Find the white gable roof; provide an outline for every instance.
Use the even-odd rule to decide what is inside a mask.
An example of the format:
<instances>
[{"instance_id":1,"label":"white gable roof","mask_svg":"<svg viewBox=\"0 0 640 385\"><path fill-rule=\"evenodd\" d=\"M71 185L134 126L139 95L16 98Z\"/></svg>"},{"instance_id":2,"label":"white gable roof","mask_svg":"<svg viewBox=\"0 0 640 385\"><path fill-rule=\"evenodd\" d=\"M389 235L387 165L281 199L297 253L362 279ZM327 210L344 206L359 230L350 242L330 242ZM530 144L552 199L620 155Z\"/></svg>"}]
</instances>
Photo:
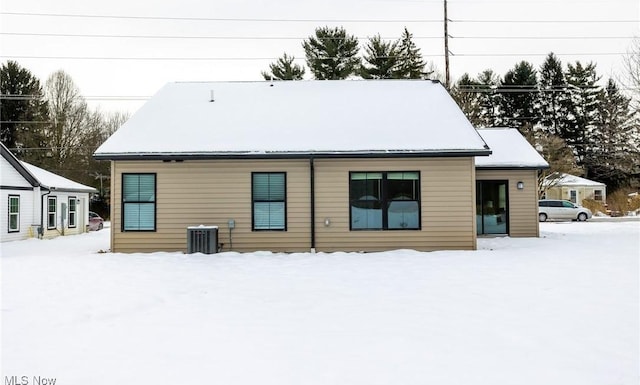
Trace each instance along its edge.
<instances>
[{"instance_id":1,"label":"white gable roof","mask_svg":"<svg viewBox=\"0 0 640 385\"><path fill-rule=\"evenodd\" d=\"M516 129L508 128L496 128L494 129L479 129L478 131L492 151L491 155L487 157L476 157L475 160L476 167L481 168L532 168L541 169L548 168L549 164L543 158Z\"/></svg>"},{"instance_id":2,"label":"white gable roof","mask_svg":"<svg viewBox=\"0 0 640 385\"><path fill-rule=\"evenodd\" d=\"M553 181L553 186L584 186L605 187L605 184L584 178L569 174L564 173L557 179L557 174L553 174L544 179L547 181Z\"/></svg>"},{"instance_id":3,"label":"white gable roof","mask_svg":"<svg viewBox=\"0 0 640 385\"><path fill-rule=\"evenodd\" d=\"M38 167L25 162L20 162L40 183L44 188L67 191L78 192L97 192L97 190L92 187L86 186L63 177Z\"/></svg>"},{"instance_id":4,"label":"white gable roof","mask_svg":"<svg viewBox=\"0 0 640 385\"><path fill-rule=\"evenodd\" d=\"M489 153L484 142L442 85L438 82L409 80L355 80L349 81L204 82L172 83L165 86L96 151L96 157L106 159L113 157L149 155L181 155L204 156L272 154L344 154L435 153L480 155Z\"/></svg>"}]
</instances>

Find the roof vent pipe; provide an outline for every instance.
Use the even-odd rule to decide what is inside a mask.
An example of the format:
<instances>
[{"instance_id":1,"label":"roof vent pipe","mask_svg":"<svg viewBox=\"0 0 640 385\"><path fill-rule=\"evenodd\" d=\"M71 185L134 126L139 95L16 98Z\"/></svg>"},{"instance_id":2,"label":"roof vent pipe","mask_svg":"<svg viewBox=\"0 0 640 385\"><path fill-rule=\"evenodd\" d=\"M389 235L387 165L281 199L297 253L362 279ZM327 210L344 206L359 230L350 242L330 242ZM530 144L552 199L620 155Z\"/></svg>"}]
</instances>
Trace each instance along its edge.
<instances>
[{"instance_id":1,"label":"roof vent pipe","mask_svg":"<svg viewBox=\"0 0 640 385\"><path fill-rule=\"evenodd\" d=\"M215 101L214 96L214 90L211 90L210 93L210 100L208 101L213 102Z\"/></svg>"}]
</instances>

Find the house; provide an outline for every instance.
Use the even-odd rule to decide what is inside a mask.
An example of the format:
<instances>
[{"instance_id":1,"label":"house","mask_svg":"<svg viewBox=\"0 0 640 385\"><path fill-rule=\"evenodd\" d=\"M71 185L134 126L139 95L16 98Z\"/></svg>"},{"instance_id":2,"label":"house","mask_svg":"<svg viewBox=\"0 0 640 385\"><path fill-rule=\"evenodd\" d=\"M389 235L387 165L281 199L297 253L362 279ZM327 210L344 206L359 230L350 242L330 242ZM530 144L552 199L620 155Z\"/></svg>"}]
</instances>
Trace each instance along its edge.
<instances>
[{"instance_id":1,"label":"house","mask_svg":"<svg viewBox=\"0 0 640 385\"><path fill-rule=\"evenodd\" d=\"M604 203L606 202L606 184L569 174L563 173L561 174L552 174L546 178L543 183L545 187L545 198L550 199L561 199L570 201L582 205L583 199L592 199Z\"/></svg>"},{"instance_id":2,"label":"house","mask_svg":"<svg viewBox=\"0 0 640 385\"><path fill-rule=\"evenodd\" d=\"M178 251L187 249L187 227L203 224L217 226L221 250L250 251L374 251L404 248L420 250L476 249L476 158L487 157L492 152L439 82L407 80L353 81L211 82L170 83L159 91L93 154L96 159L111 161L111 250L117 252ZM488 181L501 172L512 172L496 180L522 180L526 185L510 197L535 196L534 169L512 171L513 161L508 167L482 170ZM520 216L510 213L510 231L516 231ZM537 202L529 200L533 210ZM529 235L537 235L537 226Z\"/></svg>"},{"instance_id":3,"label":"house","mask_svg":"<svg viewBox=\"0 0 640 385\"><path fill-rule=\"evenodd\" d=\"M549 168L548 164L541 156L516 129L502 128L484 129L477 130L493 152L489 157L476 157L475 161L476 171L476 226L478 235L499 234L505 234L515 237L539 237L537 179L539 170Z\"/></svg>"},{"instance_id":4,"label":"house","mask_svg":"<svg viewBox=\"0 0 640 385\"><path fill-rule=\"evenodd\" d=\"M0 143L0 200L4 212L0 217L0 238L1 242L25 239L33 237L50 238L60 235L69 235L85 232L88 223L89 201L89 194L97 191L93 188L80 184L30 164L18 160L4 145Z\"/></svg>"}]
</instances>

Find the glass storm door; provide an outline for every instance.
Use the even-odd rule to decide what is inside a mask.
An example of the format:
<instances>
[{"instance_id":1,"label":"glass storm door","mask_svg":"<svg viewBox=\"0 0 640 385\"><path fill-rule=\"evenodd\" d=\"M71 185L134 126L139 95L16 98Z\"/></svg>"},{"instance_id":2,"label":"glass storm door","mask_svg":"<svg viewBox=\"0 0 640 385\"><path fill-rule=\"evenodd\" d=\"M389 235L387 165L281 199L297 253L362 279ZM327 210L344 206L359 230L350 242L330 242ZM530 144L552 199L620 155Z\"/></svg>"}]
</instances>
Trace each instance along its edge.
<instances>
[{"instance_id":1,"label":"glass storm door","mask_svg":"<svg viewBox=\"0 0 640 385\"><path fill-rule=\"evenodd\" d=\"M507 191L508 181L476 181L476 222L478 235L489 234L508 234L508 211L509 213Z\"/></svg>"}]
</instances>

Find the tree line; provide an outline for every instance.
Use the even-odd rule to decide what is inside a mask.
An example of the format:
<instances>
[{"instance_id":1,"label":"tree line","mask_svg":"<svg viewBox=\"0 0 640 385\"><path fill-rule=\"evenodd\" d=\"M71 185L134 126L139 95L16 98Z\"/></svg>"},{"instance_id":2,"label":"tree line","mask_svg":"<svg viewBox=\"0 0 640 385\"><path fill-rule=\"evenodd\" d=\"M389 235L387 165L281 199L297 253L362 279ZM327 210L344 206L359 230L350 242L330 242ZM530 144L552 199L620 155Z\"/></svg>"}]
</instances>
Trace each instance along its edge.
<instances>
[{"instance_id":1,"label":"tree line","mask_svg":"<svg viewBox=\"0 0 640 385\"><path fill-rule=\"evenodd\" d=\"M405 26L400 38L394 41L384 41L379 34L369 39L365 45L363 57L359 57L359 41L355 36L350 34L342 27L318 27L313 35L303 41L302 45L305 52L306 64L315 80L337 80L344 79L354 76L359 76L365 79L422 79L430 77L434 70L427 63L413 40L413 36ZM269 70L261 73L265 80L301 80L306 72L304 66L294 63L296 58L285 53L277 61L269 65Z\"/></svg>"},{"instance_id":2,"label":"tree line","mask_svg":"<svg viewBox=\"0 0 640 385\"><path fill-rule=\"evenodd\" d=\"M640 176L640 133L638 97L632 99L625 90L640 92L640 43L635 39L633 48L625 59L628 75L628 90L622 89L613 78L602 85L594 63L563 63L551 52L539 68L526 61L519 62L502 76L488 69L473 77L466 73L458 79L449 91L471 122L476 127L512 127L518 129L552 166L542 176L560 172L571 173L606 183L610 190L632 185L637 188ZM92 157L94 150L129 117L120 113L105 113L90 109L70 76L63 71L50 74L43 86L37 77L14 61L8 61L0 67L1 118L0 140L21 159L79 182L100 189L101 178L109 175L109 163L95 161ZM353 77L368 79L422 79L439 77L435 66L425 61L410 32L405 27L398 40L384 40L378 35L368 39L361 58L358 39L341 27L318 27L312 36L302 42L309 71L315 79L342 79ZM285 54L261 73L266 80L300 80L305 74L305 67L295 63L295 57Z\"/></svg>"},{"instance_id":3,"label":"tree line","mask_svg":"<svg viewBox=\"0 0 640 385\"><path fill-rule=\"evenodd\" d=\"M638 110L632 106L632 98L625 93L614 79L610 78L602 86L594 63L568 63L564 66L555 54L550 53L538 70L529 62L521 61L501 77L491 70L485 70L474 78L466 74L460 77L450 92L475 127L508 127L517 128L542 154L552 167L545 174L571 173L604 183L612 190L637 184L640 176L640 128Z\"/></svg>"},{"instance_id":4,"label":"tree line","mask_svg":"<svg viewBox=\"0 0 640 385\"><path fill-rule=\"evenodd\" d=\"M85 100L70 75L61 70L51 74L43 85L28 69L21 67L16 61L8 61L0 66L0 139L19 159L83 184L94 187L100 192L93 203L100 207L101 202L106 206L108 190L102 181L110 175L108 162L99 162L93 159L92 154L116 129L128 119L128 115L121 113L105 113L89 108Z\"/></svg>"},{"instance_id":5,"label":"tree line","mask_svg":"<svg viewBox=\"0 0 640 385\"><path fill-rule=\"evenodd\" d=\"M550 53L539 69L527 61L521 61L502 76L488 69L473 77L466 73L460 77L449 91L474 126L478 128L489 127L516 127L542 154L551 166L541 177L563 173L575 174L604 183L612 190L623 187L640 184L640 135L638 107L632 105L632 98L625 93L614 79L608 79L603 86L594 63L568 63L565 67L555 54ZM419 49L412 40L412 34L405 28L398 40L386 41L377 35L366 40L363 47L364 52L360 58L358 39L341 27L318 27L313 34L302 42L307 67L315 80L332 80L359 77L366 79L422 79L439 77L434 65L428 67ZM269 66L269 71L261 71L265 80L301 80L306 72L305 66L295 63L295 57L285 54ZM631 52L625 59L631 85L638 87L638 50Z\"/></svg>"}]
</instances>

